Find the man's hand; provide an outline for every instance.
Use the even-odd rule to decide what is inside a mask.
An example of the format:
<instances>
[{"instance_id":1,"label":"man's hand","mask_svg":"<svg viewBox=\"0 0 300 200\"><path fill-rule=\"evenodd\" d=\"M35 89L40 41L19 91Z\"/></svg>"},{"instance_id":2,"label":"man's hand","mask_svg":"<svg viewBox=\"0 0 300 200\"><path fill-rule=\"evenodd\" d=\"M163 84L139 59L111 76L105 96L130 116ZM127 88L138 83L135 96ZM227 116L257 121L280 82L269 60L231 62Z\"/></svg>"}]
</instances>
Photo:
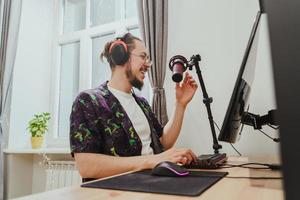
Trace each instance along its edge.
<instances>
[{"instance_id":1,"label":"man's hand","mask_svg":"<svg viewBox=\"0 0 300 200\"><path fill-rule=\"evenodd\" d=\"M184 165L187 164L189 164L197 159L197 156L189 149L179 149L171 148L166 151L159 154L153 155L152 164L151 168L153 168L159 163L165 161L169 161L175 163L180 163Z\"/></svg>"},{"instance_id":2,"label":"man's hand","mask_svg":"<svg viewBox=\"0 0 300 200\"><path fill-rule=\"evenodd\" d=\"M194 95L198 87L197 83L196 82L188 72L186 72L185 75L185 77L182 83L181 84L177 83L176 84L176 100L178 104L184 107L190 102Z\"/></svg>"}]
</instances>

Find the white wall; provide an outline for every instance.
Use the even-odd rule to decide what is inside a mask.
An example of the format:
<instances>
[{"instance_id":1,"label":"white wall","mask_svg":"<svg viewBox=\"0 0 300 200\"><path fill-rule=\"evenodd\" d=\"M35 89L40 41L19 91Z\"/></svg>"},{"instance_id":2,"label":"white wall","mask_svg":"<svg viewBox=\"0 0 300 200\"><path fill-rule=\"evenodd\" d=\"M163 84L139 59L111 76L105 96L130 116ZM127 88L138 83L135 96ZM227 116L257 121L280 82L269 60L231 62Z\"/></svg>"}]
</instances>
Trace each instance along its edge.
<instances>
[{"instance_id":1,"label":"white wall","mask_svg":"<svg viewBox=\"0 0 300 200\"><path fill-rule=\"evenodd\" d=\"M51 103L50 98L50 76L52 59L52 36L53 4L53 0L25 0L22 4L18 44L14 69L12 89L12 96L10 120L9 140L8 149L25 148L30 148L30 136L26 128L29 121L35 113L49 111ZM45 177L41 176L41 170L38 169L38 160L31 155L23 155L13 154L7 156L6 180L5 184L7 188L6 191L7 198L13 198L37 192L41 192L44 187Z\"/></svg>"},{"instance_id":2,"label":"white wall","mask_svg":"<svg viewBox=\"0 0 300 200\"><path fill-rule=\"evenodd\" d=\"M258 1L236 0L219 1L215 0L169 0L169 26L168 59L177 54L185 55L188 59L191 55L199 53L202 57L201 66L202 73L206 86L209 95L213 97L212 110L215 121L221 126L245 49L258 7ZM53 9L52 0L25 0L23 4L19 37L19 43L16 58L13 84L10 122L9 148L16 148L29 147L29 135L26 131L27 123L34 113L48 111L51 105L50 90L50 76L52 59L52 29ZM251 96L251 112L265 115L268 110L276 107L275 103L270 56L265 17L263 17L260 32L256 75ZM187 109L181 134L176 145L180 147L190 147L197 153L207 153L212 152L212 140L205 106L202 102L202 94L200 87ZM258 132L254 132L252 128L245 127L241 139L235 146L245 155L254 154L273 154L278 152L277 145ZM34 170L28 169L23 172L33 174L32 185L28 186L32 192L42 191L44 176L38 165L39 160L35 157L32 162ZM171 80L171 72L167 70L165 85L166 91L169 117L174 105L174 84ZM223 151L231 154L235 154L229 145L224 143ZM270 129L266 129L272 136L276 136ZM196 72L192 71L193 76L197 79ZM13 188L17 191L21 188Z\"/></svg>"},{"instance_id":3,"label":"white wall","mask_svg":"<svg viewBox=\"0 0 300 200\"><path fill-rule=\"evenodd\" d=\"M207 1L203 0L171 0L169 5L168 59L177 54L181 54L188 58L192 55L196 54L200 54L202 58L200 66L208 94L215 99L211 105L214 119L221 128L240 65L258 8L258 0L247 1L235 0L218 1L214 0ZM250 112L261 114L266 114L268 110L272 109L276 107L274 95L270 56L265 17L263 17L260 32L258 49L257 54L256 76L253 84L250 102ZM188 147L199 153L212 153L212 138L206 110L205 106L202 102L202 94L200 85L198 90L187 109L181 134L176 145L178 147ZM278 145L257 131L253 131L252 127L245 127L242 133L241 140L235 145L243 155L262 154L278 154ZM165 84L167 99L167 106L169 117L173 109L175 96L174 89L174 84L171 79L171 72L167 69ZM230 154L235 154L229 144L223 142L223 152ZM272 129L264 129L273 136L277 136ZM192 75L199 82L194 69L193 70Z\"/></svg>"},{"instance_id":4,"label":"white wall","mask_svg":"<svg viewBox=\"0 0 300 200\"><path fill-rule=\"evenodd\" d=\"M192 55L198 53L202 56L201 67L202 73L206 86L209 95L213 97L212 109L215 120L221 127L236 78L258 7L258 1L234 0L219 1L215 0L208 1L200 0L171 0L169 4L169 29L168 58L180 53L188 58ZM23 4L18 47L14 74L9 144L9 148L29 147L29 136L26 132L27 123L34 113L48 111L51 103L50 94L51 49L53 9L52 0L28 0ZM273 84L271 76L271 67L265 18L263 17L258 51L256 77L251 95L251 111L260 114L264 114L270 109L275 108ZM202 94L200 87L187 110L181 135L176 145L182 147L190 147L198 153L210 152L212 143L206 110L202 100ZM271 154L277 151L277 145L258 132L254 132L251 127L246 127L243 132L241 140L236 145L243 154ZM174 84L171 80L170 70L167 70L165 85L167 97L168 112L170 116L174 103ZM234 153L228 144L223 144L224 152ZM192 71L193 76L197 79L196 72ZM271 133L270 129L265 130ZM27 75L29 70L31 75Z\"/></svg>"},{"instance_id":5,"label":"white wall","mask_svg":"<svg viewBox=\"0 0 300 200\"><path fill-rule=\"evenodd\" d=\"M4 199L10 199L26 195L28 195L32 193L32 189L33 173L32 163L33 161L32 156L27 154L21 155L17 155L5 154L5 160L4 164L5 174L4 181L5 179L4 188Z\"/></svg>"},{"instance_id":6,"label":"white wall","mask_svg":"<svg viewBox=\"0 0 300 200\"><path fill-rule=\"evenodd\" d=\"M18 148L29 147L29 135L26 129L28 121L32 118L34 113L49 111L50 103L50 81L51 59L52 47L51 49L52 34L53 2L49 0L27 0L23 2L20 25L19 36L19 42L16 57L13 82L10 122L9 148Z\"/></svg>"}]
</instances>

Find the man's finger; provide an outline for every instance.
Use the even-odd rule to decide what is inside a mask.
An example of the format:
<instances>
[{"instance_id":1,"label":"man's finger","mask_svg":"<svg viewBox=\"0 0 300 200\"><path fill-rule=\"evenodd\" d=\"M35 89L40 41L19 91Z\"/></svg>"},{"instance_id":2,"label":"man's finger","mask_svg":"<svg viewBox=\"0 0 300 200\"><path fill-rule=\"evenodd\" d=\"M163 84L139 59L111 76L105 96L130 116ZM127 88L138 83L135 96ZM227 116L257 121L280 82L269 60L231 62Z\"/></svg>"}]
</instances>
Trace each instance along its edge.
<instances>
[{"instance_id":1,"label":"man's finger","mask_svg":"<svg viewBox=\"0 0 300 200\"><path fill-rule=\"evenodd\" d=\"M187 72L186 71L185 76L183 82L184 83L186 83L188 79L189 73Z\"/></svg>"},{"instance_id":2,"label":"man's finger","mask_svg":"<svg viewBox=\"0 0 300 200\"><path fill-rule=\"evenodd\" d=\"M192 156L194 161L198 159L197 155L195 155L191 150L191 154Z\"/></svg>"}]
</instances>

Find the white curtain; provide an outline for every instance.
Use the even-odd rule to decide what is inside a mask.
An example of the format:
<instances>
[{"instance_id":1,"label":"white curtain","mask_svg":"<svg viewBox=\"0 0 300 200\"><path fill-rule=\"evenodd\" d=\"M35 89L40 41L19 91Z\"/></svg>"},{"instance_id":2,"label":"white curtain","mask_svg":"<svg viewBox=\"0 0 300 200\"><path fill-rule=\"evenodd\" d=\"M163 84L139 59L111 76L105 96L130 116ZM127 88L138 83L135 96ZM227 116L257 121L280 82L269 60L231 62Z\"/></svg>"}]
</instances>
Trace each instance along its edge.
<instances>
[{"instance_id":1,"label":"white curtain","mask_svg":"<svg viewBox=\"0 0 300 200\"><path fill-rule=\"evenodd\" d=\"M139 19L139 23L141 31L142 36L146 46L149 50L150 54L153 64L149 70L149 77L151 85L153 89L153 98L152 107L153 111L156 115L161 124L165 125L167 123L168 119L166 107L166 100L165 91L163 87L164 83L166 70L167 66L166 61L167 54L168 22L168 0L137 0L138 4Z\"/></svg>"},{"instance_id":2,"label":"white curtain","mask_svg":"<svg viewBox=\"0 0 300 200\"><path fill-rule=\"evenodd\" d=\"M3 149L7 147L9 122L9 118L11 97L11 92L12 78L15 59L17 47L18 39L19 28L20 18L21 12L22 0L1 0L0 27L1 27L0 46L0 110L0 199L4 198L3 194L4 194L3 188L4 182L3 165L4 167L3 158Z\"/></svg>"}]
</instances>

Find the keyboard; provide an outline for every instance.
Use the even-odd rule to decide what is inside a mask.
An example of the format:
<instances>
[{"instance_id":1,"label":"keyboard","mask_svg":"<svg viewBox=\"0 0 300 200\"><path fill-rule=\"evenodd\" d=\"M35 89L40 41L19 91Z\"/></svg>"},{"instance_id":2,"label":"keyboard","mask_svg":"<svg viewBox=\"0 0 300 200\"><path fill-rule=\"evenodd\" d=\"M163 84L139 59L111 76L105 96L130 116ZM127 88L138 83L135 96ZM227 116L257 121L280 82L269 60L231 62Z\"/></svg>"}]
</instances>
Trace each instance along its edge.
<instances>
[{"instance_id":1,"label":"keyboard","mask_svg":"<svg viewBox=\"0 0 300 200\"><path fill-rule=\"evenodd\" d=\"M192 169L215 169L219 168L226 163L227 159L227 155L224 153L220 154L210 154L200 155L196 161L194 161L187 165L184 165L185 168Z\"/></svg>"}]
</instances>

